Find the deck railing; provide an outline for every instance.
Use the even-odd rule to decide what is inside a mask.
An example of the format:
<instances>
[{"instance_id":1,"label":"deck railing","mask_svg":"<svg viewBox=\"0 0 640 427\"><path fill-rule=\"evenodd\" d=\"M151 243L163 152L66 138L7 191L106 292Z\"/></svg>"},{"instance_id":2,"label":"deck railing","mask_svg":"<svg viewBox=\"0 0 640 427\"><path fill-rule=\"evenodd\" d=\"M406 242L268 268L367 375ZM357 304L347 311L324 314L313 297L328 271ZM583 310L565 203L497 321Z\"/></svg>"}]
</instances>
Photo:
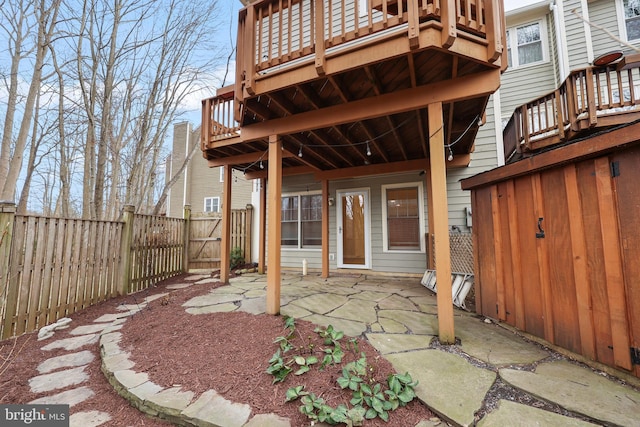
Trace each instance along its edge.
<instances>
[{"instance_id":1,"label":"deck railing","mask_svg":"<svg viewBox=\"0 0 640 427\"><path fill-rule=\"evenodd\" d=\"M583 130L620 124L640 118L640 67L635 64L624 68L614 64L603 67L594 67L573 71L560 87L553 92L522 105L516 109L503 131L504 148L507 161L520 153L530 152L567 141Z\"/></svg>"},{"instance_id":2,"label":"deck railing","mask_svg":"<svg viewBox=\"0 0 640 427\"><path fill-rule=\"evenodd\" d=\"M293 0L261 0L251 4L241 11L238 29L236 92L242 94L241 87L252 95L254 78L267 70L307 57L315 59L316 68L322 73L327 50L361 40L380 32L397 30L406 33L410 43L415 47L422 24L431 25L442 30L450 37L449 45L456 36L469 37L486 44L489 50L493 44L497 53L490 56L492 60L497 60L501 51L502 29L502 6L499 0Z\"/></svg>"}]
</instances>

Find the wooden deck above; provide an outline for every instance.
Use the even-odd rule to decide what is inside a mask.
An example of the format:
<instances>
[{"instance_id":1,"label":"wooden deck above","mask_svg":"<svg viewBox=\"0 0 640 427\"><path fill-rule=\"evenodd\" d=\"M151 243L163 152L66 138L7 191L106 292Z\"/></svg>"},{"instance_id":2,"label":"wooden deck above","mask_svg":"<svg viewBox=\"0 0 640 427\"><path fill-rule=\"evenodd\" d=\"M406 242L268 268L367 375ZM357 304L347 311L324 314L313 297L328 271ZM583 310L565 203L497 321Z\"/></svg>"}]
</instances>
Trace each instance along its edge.
<instances>
[{"instance_id":1,"label":"wooden deck above","mask_svg":"<svg viewBox=\"0 0 640 427\"><path fill-rule=\"evenodd\" d=\"M383 164L392 169L429 157L429 135L437 131L428 129L427 104L443 102L445 146L457 166L468 164L470 152L490 94L497 89L503 64L504 17L501 0L262 0L250 4L240 12L239 19L235 85L218 91L217 96L203 101L202 151L212 166L227 164L256 177L265 173L269 135L278 135L284 146L283 173L319 172L347 168L374 168Z\"/></svg>"},{"instance_id":2,"label":"wooden deck above","mask_svg":"<svg viewBox=\"0 0 640 427\"><path fill-rule=\"evenodd\" d=\"M617 63L599 67L594 67L573 71L560 87L553 92L518 107L513 114L503 132L505 159L508 164L555 146L564 145L610 128L640 119L640 54L630 54Z\"/></svg>"}]
</instances>

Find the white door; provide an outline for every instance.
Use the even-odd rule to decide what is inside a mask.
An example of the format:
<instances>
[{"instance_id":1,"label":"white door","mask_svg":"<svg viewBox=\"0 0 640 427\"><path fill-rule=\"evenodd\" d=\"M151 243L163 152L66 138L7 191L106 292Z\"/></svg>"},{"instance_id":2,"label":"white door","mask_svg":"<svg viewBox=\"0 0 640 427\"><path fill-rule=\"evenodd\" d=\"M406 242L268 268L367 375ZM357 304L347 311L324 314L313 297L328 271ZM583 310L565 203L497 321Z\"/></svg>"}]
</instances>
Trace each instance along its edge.
<instances>
[{"instance_id":1,"label":"white door","mask_svg":"<svg viewBox=\"0 0 640 427\"><path fill-rule=\"evenodd\" d=\"M337 230L338 268L359 268L366 269L370 268L370 224L369 189L362 189L358 190L337 191Z\"/></svg>"}]
</instances>

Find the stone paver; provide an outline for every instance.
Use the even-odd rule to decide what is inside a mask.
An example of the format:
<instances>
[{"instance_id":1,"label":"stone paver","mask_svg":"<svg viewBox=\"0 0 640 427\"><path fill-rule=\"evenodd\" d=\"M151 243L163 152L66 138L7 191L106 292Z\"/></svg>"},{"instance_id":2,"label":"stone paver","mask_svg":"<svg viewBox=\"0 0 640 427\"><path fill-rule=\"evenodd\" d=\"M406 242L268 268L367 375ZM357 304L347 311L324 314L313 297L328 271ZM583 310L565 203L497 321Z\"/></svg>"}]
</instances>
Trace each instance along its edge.
<instances>
[{"instance_id":1,"label":"stone paver","mask_svg":"<svg viewBox=\"0 0 640 427\"><path fill-rule=\"evenodd\" d=\"M358 299L352 299L329 313L328 314L329 316L344 319L367 323L369 324L377 321L377 317L375 307L378 302Z\"/></svg>"},{"instance_id":2,"label":"stone paver","mask_svg":"<svg viewBox=\"0 0 640 427\"><path fill-rule=\"evenodd\" d=\"M433 337L426 335L393 334L385 333L372 333L366 335L367 340L382 354L390 354L428 348Z\"/></svg>"},{"instance_id":3,"label":"stone paver","mask_svg":"<svg viewBox=\"0 0 640 427\"><path fill-rule=\"evenodd\" d=\"M42 374L44 374L65 367L76 367L85 365L93 361L95 357L89 350L85 350L79 352L66 354L48 359L42 362L36 369Z\"/></svg>"},{"instance_id":4,"label":"stone paver","mask_svg":"<svg viewBox=\"0 0 640 427\"><path fill-rule=\"evenodd\" d=\"M171 284L166 286L166 289L174 290L183 289L189 287L193 285L193 283L181 283L179 284ZM215 280L213 279L212 279L210 280Z\"/></svg>"},{"instance_id":5,"label":"stone paver","mask_svg":"<svg viewBox=\"0 0 640 427\"><path fill-rule=\"evenodd\" d=\"M304 319L320 326L327 327L331 325L337 330L343 331L346 336L357 337L366 331L367 326L365 323L319 315L315 314L304 318Z\"/></svg>"},{"instance_id":6,"label":"stone paver","mask_svg":"<svg viewBox=\"0 0 640 427\"><path fill-rule=\"evenodd\" d=\"M409 372L414 380L420 381L415 389L417 396L438 414L461 425L471 425L474 420L474 414L481 406L486 394L496 379L496 374L490 371L475 367L459 356L438 350L422 350L388 355L384 357L391 362L395 370L401 373Z\"/></svg>"},{"instance_id":7,"label":"stone paver","mask_svg":"<svg viewBox=\"0 0 640 427\"><path fill-rule=\"evenodd\" d=\"M286 418L281 417L275 414L258 414L251 418L243 427L290 427L291 425L290 420Z\"/></svg>"},{"instance_id":8,"label":"stone paver","mask_svg":"<svg viewBox=\"0 0 640 427\"><path fill-rule=\"evenodd\" d=\"M190 391L184 391L179 387L171 387L173 388L166 389L148 397L145 402L145 405L150 407L155 410L173 416L178 416L192 401L194 393Z\"/></svg>"},{"instance_id":9,"label":"stone paver","mask_svg":"<svg viewBox=\"0 0 640 427\"><path fill-rule=\"evenodd\" d=\"M75 350L87 345L93 344L97 342L99 337L98 334L92 334L90 335L85 335L57 340L50 343L41 348L44 350L52 350L60 348L70 351Z\"/></svg>"},{"instance_id":10,"label":"stone paver","mask_svg":"<svg viewBox=\"0 0 640 427\"><path fill-rule=\"evenodd\" d=\"M129 369L126 369L113 372L114 376L119 383L124 387L128 389L134 388L148 381L148 374L143 372L139 373Z\"/></svg>"},{"instance_id":11,"label":"stone paver","mask_svg":"<svg viewBox=\"0 0 640 427\"><path fill-rule=\"evenodd\" d=\"M328 313L345 304L349 300L346 296L330 293L325 294L317 294L302 298L292 303L315 313L322 314Z\"/></svg>"},{"instance_id":12,"label":"stone paver","mask_svg":"<svg viewBox=\"0 0 640 427\"><path fill-rule=\"evenodd\" d=\"M107 413L99 411L88 411L84 412L79 412L71 415L69 419L70 427L96 427L102 425L107 422L111 420L111 416Z\"/></svg>"},{"instance_id":13,"label":"stone paver","mask_svg":"<svg viewBox=\"0 0 640 427\"><path fill-rule=\"evenodd\" d=\"M96 324L83 325L75 328L69 332L72 335L83 335L99 333L111 325L106 323L94 323Z\"/></svg>"},{"instance_id":14,"label":"stone paver","mask_svg":"<svg viewBox=\"0 0 640 427\"><path fill-rule=\"evenodd\" d=\"M215 313L230 312L238 310L238 305L231 303L224 303L226 304L209 305L211 306L193 307L187 308L185 311L190 314L196 315L199 314L206 314Z\"/></svg>"},{"instance_id":15,"label":"stone paver","mask_svg":"<svg viewBox=\"0 0 640 427\"><path fill-rule=\"evenodd\" d=\"M146 382L141 384L133 388L128 389L129 394L130 393L140 400L143 401L160 392L164 389L160 386L150 381Z\"/></svg>"},{"instance_id":16,"label":"stone paver","mask_svg":"<svg viewBox=\"0 0 640 427\"><path fill-rule=\"evenodd\" d=\"M251 298L243 300L239 309L241 311L246 312L252 314L262 314L265 312L266 304L266 300L263 296L263 298Z\"/></svg>"},{"instance_id":17,"label":"stone paver","mask_svg":"<svg viewBox=\"0 0 640 427\"><path fill-rule=\"evenodd\" d=\"M241 427L246 423L251 413L251 406L244 404L235 403L225 399L213 390L210 390L205 392L194 402L181 412L183 415L191 419L200 419L212 424L228 427Z\"/></svg>"},{"instance_id":18,"label":"stone paver","mask_svg":"<svg viewBox=\"0 0 640 427\"><path fill-rule=\"evenodd\" d=\"M36 399L28 403L31 404L67 404L71 407L86 400L95 395L95 394L87 385L62 392Z\"/></svg>"},{"instance_id":19,"label":"stone paver","mask_svg":"<svg viewBox=\"0 0 640 427\"><path fill-rule=\"evenodd\" d=\"M503 426L516 427L550 426L557 427L592 427L596 425L576 418L568 417L551 412L536 408L505 400L500 400L498 408L488 415L483 418L477 425L479 427L505 427Z\"/></svg>"},{"instance_id":20,"label":"stone paver","mask_svg":"<svg viewBox=\"0 0 640 427\"><path fill-rule=\"evenodd\" d=\"M418 312L419 311L412 312L401 310L379 310L377 316L390 319L405 325L413 334L436 335L437 333L437 319L435 316Z\"/></svg>"},{"instance_id":21,"label":"stone paver","mask_svg":"<svg viewBox=\"0 0 640 427\"><path fill-rule=\"evenodd\" d=\"M477 319L464 316L455 318L456 334L461 340L461 348L465 353L496 366L519 364L531 364L550 356L550 353L531 343L525 341L515 334L495 324L488 325Z\"/></svg>"},{"instance_id":22,"label":"stone paver","mask_svg":"<svg viewBox=\"0 0 640 427\"><path fill-rule=\"evenodd\" d=\"M640 418L640 392L619 384L595 373L591 370L565 361L556 361L538 364L535 372L520 371L511 369L503 369L499 371L501 378L512 385L535 395L544 400L553 402L573 412L585 415L593 419L612 424L624 426L638 425Z\"/></svg>"},{"instance_id":23,"label":"stone paver","mask_svg":"<svg viewBox=\"0 0 640 427\"><path fill-rule=\"evenodd\" d=\"M89 379L88 374L84 370L84 366L74 368L45 374L34 377L29 380L29 384L30 388L33 393L42 393L79 384Z\"/></svg>"},{"instance_id":24,"label":"stone paver","mask_svg":"<svg viewBox=\"0 0 640 427\"><path fill-rule=\"evenodd\" d=\"M195 297L187 301L182 305L185 307L201 307L206 306L217 305L241 300L242 296L234 294L225 295L221 295L213 293L209 293L207 294Z\"/></svg>"},{"instance_id":25,"label":"stone paver","mask_svg":"<svg viewBox=\"0 0 640 427\"><path fill-rule=\"evenodd\" d=\"M403 334L409 332L405 325L392 319L387 318L383 317L379 317L377 323L380 327L380 332L384 332L392 334L398 334L402 333ZM372 329L373 332L373 326Z\"/></svg>"}]
</instances>

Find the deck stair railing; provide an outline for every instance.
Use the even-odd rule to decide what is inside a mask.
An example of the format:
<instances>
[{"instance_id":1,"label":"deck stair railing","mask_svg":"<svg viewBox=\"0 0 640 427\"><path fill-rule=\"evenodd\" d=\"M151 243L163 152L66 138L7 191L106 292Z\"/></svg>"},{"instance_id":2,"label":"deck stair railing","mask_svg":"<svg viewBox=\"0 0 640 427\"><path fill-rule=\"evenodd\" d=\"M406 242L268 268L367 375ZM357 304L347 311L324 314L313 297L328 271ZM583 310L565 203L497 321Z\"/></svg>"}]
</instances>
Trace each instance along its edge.
<instances>
[{"instance_id":1,"label":"deck stair railing","mask_svg":"<svg viewBox=\"0 0 640 427\"><path fill-rule=\"evenodd\" d=\"M640 67L637 63L626 66L613 64L602 67L592 67L573 71L558 89L550 93L516 108L503 131L505 159L517 159L523 154L533 152L549 146L566 142L585 130L622 124L640 118Z\"/></svg>"}]
</instances>

